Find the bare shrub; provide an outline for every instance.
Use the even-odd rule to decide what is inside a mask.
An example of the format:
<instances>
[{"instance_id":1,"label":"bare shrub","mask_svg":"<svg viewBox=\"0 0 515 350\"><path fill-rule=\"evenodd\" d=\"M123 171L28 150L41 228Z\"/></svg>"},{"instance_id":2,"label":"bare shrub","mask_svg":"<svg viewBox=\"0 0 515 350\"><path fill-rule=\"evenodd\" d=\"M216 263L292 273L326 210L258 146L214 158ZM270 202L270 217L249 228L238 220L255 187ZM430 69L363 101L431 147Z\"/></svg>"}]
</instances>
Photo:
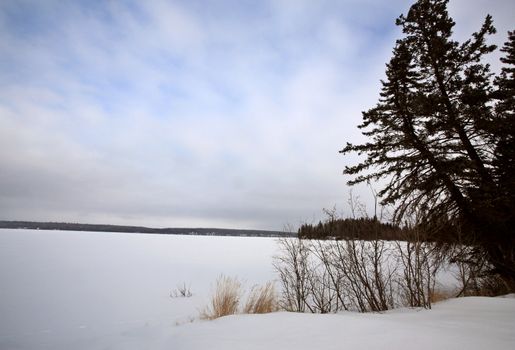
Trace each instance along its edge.
<instances>
[{"instance_id":1,"label":"bare shrub","mask_svg":"<svg viewBox=\"0 0 515 350\"><path fill-rule=\"evenodd\" d=\"M384 241L379 240L367 241L358 241L350 240L348 241L339 242L337 265L341 271L347 286L345 292L352 308L362 312L373 311L382 311L390 309L395 306L392 283L395 272L395 266L389 264L389 259L391 255L391 251Z\"/></svg>"},{"instance_id":2,"label":"bare shrub","mask_svg":"<svg viewBox=\"0 0 515 350\"><path fill-rule=\"evenodd\" d=\"M336 289L333 285L331 273L332 271L319 259L311 259L316 261L311 264L311 272L308 277L308 285L309 297L307 300L309 310L314 313L329 313L338 311L338 303ZM316 247L312 246L313 250Z\"/></svg>"},{"instance_id":3,"label":"bare shrub","mask_svg":"<svg viewBox=\"0 0 515 350\"><path fill-rule=\"evenodd\" d=\"M269 282L264 285L260 286L254 286L251 290L245 304L243 308L243 313L250 314L255 314L270 313L278 310L278 303L277 296L273 282Z\"/></svg>"},{"instance_id":4,"label":"bare shrub","mask_svg":"<svg viewBox=\"0 0 515 350\"><path fill-rule=\"evenodd\" d=\"M337 261L339 256L338 241L323 241L317 240L311 242L311 252L319 262L318 270L322 270L322 277L318 279L322 285L318 287L319 293L322 297L315 297L314 299L319 300L320 308L319 306L320 313L329 312L335 312L349 309L349 301L345 294L348 284L341 271L338 267ZM317 294L316 289L312 287L313 294Z\"/></svg>"},{"instance_id":5,"label":"bare shrub","mask_svg":"<svg viewBox=\"0 0 515 350\"><path fill-rule=\"evenodd\" d=\"M432 295L434 295L435 281L435 276L439 266L437 261L431 258L431 244L426 242L418 241L412 241L400 242L396 242L399 260L402 271L398 284L403 296L405 305L411 307L418 307L431 308Z\"/></svg>"},{"instance_id":6,"label":"bare shrub","mask_svg":"<svg viewBox=\"0 0 515 350\"><path fill-rule=\"evenodd\" d=\"M466 296L479 295L480 289L479 277L481 273L481 266L474 265L466 263L460 260L455 260L453 264L457 267L454 275L459 284L459 291L456 296L458 297L462 296Z\"/></svg>"},{"instance_id":7,"label":"bare shrub","mask_svg":"<svg viewBox=\"0 0 515 350\"><path fill-rule=\"evenodd\" d=\"M431 308L431 304L436 298L435 287L436 279L436 275L440 268L445 257L438 248L435 243L424 240L425 235L421 228L419 227L405 231L406 235L403 241L395 241L398 263L401 269L401 273L397 282L403 299L403 305L411 307L418 307Z\"/></svg>"},{"instance_id":8,"label":"bare shrub","mask_svg":"<svg viewBox=\"0 0 515 350\"><path fill-rule=\"evenodd\" d=\"M211 303L201 312L200 319L208 319L210 320L229 315L237 314L242 291L241 283L237 279L222 275L217 279L214 293L211 298Z\"/></svg>"},{"instance_id":9,"label":"bare shrub","mask_svg":"<svg viewBox=\"0 0 515 350\"><path fill-rule=\"evenodd\" d=\"M489 297L504 295L510 293L512 290L506 283L499 275L490 274L486 274L482 276L478 282L479 286L479 291L478 295L483 296L491 296Z\"/></svg>"},{"instance_id":10,"label":"bare shrub","mask_svg":"<svg viewBox=\"0 0 515 350\"><path fill-rule=\"evenodd\" d=\"M376 225L375 230L372 234L373 239L367 240L347 240L337 244L337 266L343 275L347 290L346 294L351 307L362 312L371 311L382 311L390 309L396 306L393 284L397 266L392 263L392 249L390 244L381 239ZM353 218L359 213L361 217L368 218L365 206L360 202L359 197L355 197L350 191L348 201ZM378 194L369 184L374 200L374 220L377 220L377 206ZM357 236L358 228L350 226L351 236ZM380 209L381 217L383 216L383 208Z\"/></svg>"},{"instance_id":11,"label":"bare shrub","mask_svg":"<svg viewBox=\"0 0 515 350\"><path fill-rule=\"evenodd\" d=\"M175 298L187 298L192 296L193 294L191 291L190 286L186 286L186 285L184 282L183 285L180 285L178 286L170 292L170 297Z\"/></svg>"},{"instance_id":12,"label":"bare shrub","mask_svg":"<svg viewBox=\"0 0 515 350\"><path fill-rule=\"evenodd\" d=\"M454 274L459 283L459 291L456 296L496 296L506 294L510 292L510 288L506 284L499 276L492 273L492 266L487 261L486 255L482 254L480 250L476 247L456 245L453 250L453 256L450 261L457 267Z\"/></svg>"},{"instance_id":13,"label":"bare shrub","mask_svg":"<svg viewBox=\"0 0 515 350\"><path fill-rule=\"evenodd\" d=\"M283 255L276 258L274 265L279 274L283 291L281 306L289 311L321 313L334 312L342 310L375 311L383 311L395 307L393 284L396 268L390 262L391 250L385 242L380 240L366 241L312 241L292 240L288 241L280 240Z\"/></svg>"},{"instance_id":14,"label":"bare shrub","mask_svg":"<svg viewBox=\"0 0 515 350\"><path fill-rule=\"evenodd\" d=\"M303 312L311 307L307 301L309 297L309 280L311 272L309 266L308 260L309 256L309 249L307 243L301 239L287 238L278 239L279 248L282 253L274 258L274 266L279 275L279 278L282 285L282 297L280 300L280 307L288 311Z\"/></svg>"},{"instance_id":15,"label":"bare shrub","mask_svg":"<svg viewBox=\"0 0 515 350\"><path fill-rule=\"evenodd\" d=\"M420 225L412 225L418 229L399 230L405 233L404 241L386 241L381 239L380 225L370 225L371 231L367 233L367 240L359 239L337 240L331 230L337 220L336 209L324 210L328 218L324 227L326 240L279 239L281 254L275 257L274 266L279 275L282 289L281 307L289 311L323 313L349 310L378 312L402 306L431 308L431 303L435 298L435 277L446 257L444 250L436 249L436 244L423 240L427 236ZM357 213L366 217L366 209L351 192L349 202L353 219ZM345 237L359 237L360 223L356 219L346 226ZM377 220L377 193L373 191L375 202L373 223ZM413 222L418 224L417 215L413 215ZM381 208L380 214L385 214Z\"/></svg>"}]
</instances>

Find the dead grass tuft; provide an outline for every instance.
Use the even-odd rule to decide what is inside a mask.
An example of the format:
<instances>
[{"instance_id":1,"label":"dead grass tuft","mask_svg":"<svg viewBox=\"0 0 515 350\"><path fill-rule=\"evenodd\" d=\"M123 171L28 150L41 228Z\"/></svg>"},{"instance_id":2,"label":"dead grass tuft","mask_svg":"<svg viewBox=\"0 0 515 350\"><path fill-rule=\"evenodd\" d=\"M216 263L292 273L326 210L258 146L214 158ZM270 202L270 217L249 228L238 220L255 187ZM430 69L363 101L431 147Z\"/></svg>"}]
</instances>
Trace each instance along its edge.
<instances>
[{"instance_id":1,"label":"dead grass tuft","mask_svg":"<svg viewBox=\"0 0 515 350\"><path fill-rule=\"evenodd\" d=\"M250 314L255 314L270 313L278 310L278 303L273 282L268 282L262 286L254 286L251 291L248 297L243 309L243 313Z\"/></svg>"},{"instance_id":2,"label":"dead grass tuft","mask_svg":"<svg viewBox=\"0 0 515 350\"><path fill-rule=\"evenodd\" d=\"M450 291L441 290L437 289L434 289L431 294L430 297L431 304L432 303L434 303L449 299L454 297L453 293Z\"/></svg>"},{"instance_id":3,"label":"dead grass tuft","mask_svg":"<svg viewBox=\"0 0 515 350\"><path fill-rule=\"evenodd\" d=\"M241 288L241 284L237 279L222 275L217 279L214 293L211 299L211 303L201 312L200 316L201 318L210 320L229 315L237 314L242 291Z\"/></svg>"}]
</instances>

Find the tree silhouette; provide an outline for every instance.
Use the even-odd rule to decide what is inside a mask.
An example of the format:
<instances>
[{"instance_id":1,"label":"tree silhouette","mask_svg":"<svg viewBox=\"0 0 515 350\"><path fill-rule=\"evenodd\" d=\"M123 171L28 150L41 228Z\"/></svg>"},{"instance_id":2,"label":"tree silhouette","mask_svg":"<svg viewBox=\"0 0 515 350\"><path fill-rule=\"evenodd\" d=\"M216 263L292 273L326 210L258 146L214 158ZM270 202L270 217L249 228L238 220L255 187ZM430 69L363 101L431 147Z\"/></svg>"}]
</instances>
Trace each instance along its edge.
<instances>
[{"instance_id":1,"label":"tree silhouette","mask_svg":"<svg viewBox=\"0 0 515 350\"><path fill-rule=\"evenodd\" d=\"M369 139L368 143L357 145L347 143L341 153L356 152L367 156L360 164L346 167L343 173L356 176L348 183L353 184L385 178L389 179L388 185L379 192L383 204L395 204L395 219L400 222L416 213L420 224L425 227L433 239L448 242L453 239L462 243L475 246L488 256L489 261L511 290L515 290L515 251L513 183L513 93L514 35L510 33L510 40L502 50L509 54L502 60L506 66L502 74L492 83L493 77L488 64L482 62L483 57L495 50L496 46L485 43L488 35L495 33L491 17L487 15L480 30L467 41L460 43L452 39L452 29L455 23L447 13L447 0L418 0L410 9L407 15L401 15L395 23L403 28L404 37L396 42L391 59L386 68L386 80L382 82L382 89L379 101L375 107L363 113L363 122L359 127Z\"/></svg>"}]
</instances>

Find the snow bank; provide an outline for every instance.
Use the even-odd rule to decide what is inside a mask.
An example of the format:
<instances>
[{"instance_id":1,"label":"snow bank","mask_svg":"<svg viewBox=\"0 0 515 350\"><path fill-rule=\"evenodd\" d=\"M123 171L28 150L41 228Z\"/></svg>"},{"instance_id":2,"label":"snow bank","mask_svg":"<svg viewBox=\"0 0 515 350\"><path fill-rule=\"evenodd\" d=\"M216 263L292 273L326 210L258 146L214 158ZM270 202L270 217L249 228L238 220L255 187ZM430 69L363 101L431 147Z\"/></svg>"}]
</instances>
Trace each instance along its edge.
<instances>
[{"instance_id":1,"label":"snow bank","mask_svg":"<svg viewBox=\"0 0 515 350\"><path fill-rule=\"evenodd\" d=\"M515 300L511 299L469 297L437 303L432 310L417 310L403 309L380 314L363 314L347 312L335 315L322 315L283 313L263 315L244 315L227 317L214 321L186 325L173 330L168 343L174 350L185 349L249 349L294 349L298 350L327 349L444 349L515 349Z\"/></svg>"}]
</instances>

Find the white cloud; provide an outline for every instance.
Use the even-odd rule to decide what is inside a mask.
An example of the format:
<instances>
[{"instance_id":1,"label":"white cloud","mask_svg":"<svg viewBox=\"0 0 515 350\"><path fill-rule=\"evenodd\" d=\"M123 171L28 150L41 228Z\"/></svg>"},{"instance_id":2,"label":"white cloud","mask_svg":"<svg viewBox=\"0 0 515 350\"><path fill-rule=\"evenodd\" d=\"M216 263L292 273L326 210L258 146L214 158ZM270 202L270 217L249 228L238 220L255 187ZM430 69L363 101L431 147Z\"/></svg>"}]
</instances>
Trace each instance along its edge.
<instances>
[{"instance_id":1,"label":"white cloud","mask_svg":"<svg viewBox=\"0 0 515 350\"><path fill-rule=\"evenodd\" d=\"M347 191L341 171L354 157L343 158L338 152L345 143L362 139L355 127L361 120L361 110L372 107L378 98L379 82L398 31L393 24L394 18L408 7L408 1L385 3L371 0L367 2L305 2L271 1L269 7L247 8L248 4L236 3L228 10L224 7L195 6L191 3L156 1L131 3L108 2L88 9L72 2L58 11L36 11L26 14L28 23L14 23L7 21L9 3L0 8L0 48L4 62L0 68L0 160L5 170L0 173L0 209L5 219L63 220L141 224L164 226L215 226L281 229L286 224L317 219L323 207L345 206ZM29 34L20 38L18 30L30 25L31 18L53 23L46 32ZM358 191L367 202L366 187Z\"/></svg>"}]
</instances>

